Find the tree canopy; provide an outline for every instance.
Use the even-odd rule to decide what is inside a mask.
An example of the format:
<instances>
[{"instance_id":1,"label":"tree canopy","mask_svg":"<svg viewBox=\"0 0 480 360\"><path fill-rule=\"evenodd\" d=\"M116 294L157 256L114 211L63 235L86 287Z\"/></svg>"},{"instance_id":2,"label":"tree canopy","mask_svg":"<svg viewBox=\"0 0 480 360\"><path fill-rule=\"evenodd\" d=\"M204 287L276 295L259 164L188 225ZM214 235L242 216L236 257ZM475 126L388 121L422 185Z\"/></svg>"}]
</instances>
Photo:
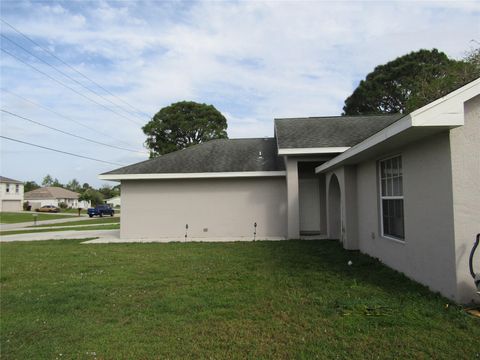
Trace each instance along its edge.
<instances>
[{"instance_id":1,"label":"tree canopy","mask_svg":"<svg viewBox=\"0 0 480 360\"><path fill-rule=\"evenodd\" d=\"M153 157L186 148L193 145L214 139L223 138L227 138L227 119L212 105L202 104L189 101L182 101L163 108L155 114L151 121L146 124L142 129L147 137L145 144L150 151L150 157Z\"/></svg>"},{"instance_id":2,"label":"tree canopy","mask_svg":"<svg viewBox=\"0 0 480 360\"><path fill-rule=\"evenodd\" d=\"M53 179L48 173L43 179L42 182L42 186L61 187L63 187L63 185L57 178Z\"/></svg>"},{"instance_id":3,"label":"tree canopy","mask_svg":"<svg viewBox=\"0 0 480 360\"><path fill-rule=\"evenodd\" d=\"M465 59L460 61L449 59L445 53L434 50L421 50L407 54L385 64L378 66L362 80L352 94L345 100L344 111L343 115L360 115L394 113L408 113L448 93L480 76L480 68L478 64L478 51L472 51Z\"/></svg>"}]
</instances>

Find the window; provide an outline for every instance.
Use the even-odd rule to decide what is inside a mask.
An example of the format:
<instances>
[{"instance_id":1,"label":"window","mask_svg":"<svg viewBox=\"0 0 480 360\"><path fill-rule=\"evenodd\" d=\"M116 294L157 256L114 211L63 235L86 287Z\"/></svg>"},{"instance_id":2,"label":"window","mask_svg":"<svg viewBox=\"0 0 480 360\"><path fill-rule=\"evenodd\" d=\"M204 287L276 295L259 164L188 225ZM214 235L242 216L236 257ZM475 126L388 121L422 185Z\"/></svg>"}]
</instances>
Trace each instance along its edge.
<instances>
[{"instance_id":1,"label":"window","mask_svg":"<svg viewBox=\"0 0 480 360\"><path fill-rule=\"evenodd\" d=\"M19 191L19 187L20 188L19 184L16 184L15 189L15 191L18 195Z\"/></svg>"},{"instance_id":2,"label":"window","mask_svg":"<svg viewBox=\"0 0 480 360\"><path fill-rule=\"evenodd\" d=\"M402 161L401 156L396 156L380 161L380 199L381 213L382 235L402 240L404 239L404 220L403 197L403 184Z\"/></svg>"},{"instance_id":3,"label":"window","mask_svg":"<svg viewBox=\"0 0 480 360\"><path fill-rule=\"evenodd\" d=\"M9 193L10 191L10 184L6 184L6 193Z\"/></svg>"}]
</instances>

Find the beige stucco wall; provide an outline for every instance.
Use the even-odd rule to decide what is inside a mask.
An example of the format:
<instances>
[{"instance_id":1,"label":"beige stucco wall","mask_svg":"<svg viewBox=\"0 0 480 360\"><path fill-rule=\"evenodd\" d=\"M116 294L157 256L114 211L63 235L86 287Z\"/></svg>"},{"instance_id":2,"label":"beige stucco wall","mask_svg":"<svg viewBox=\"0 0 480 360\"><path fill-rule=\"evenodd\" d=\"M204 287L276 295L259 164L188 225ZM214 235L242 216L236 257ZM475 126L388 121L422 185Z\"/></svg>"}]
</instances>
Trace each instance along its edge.
<instances>
[{"instance_id":1,"label":"beige stucco wall","mask_svg":"<svg viewBox=\"0 0 480 360\"><path fill-rule=\"evenodd\" d=\"M257 222L257 239L284 239L287 234L287 203L286 184L284 176L273 178L211 179L161 180L144 180L122 181L122 203L121 238L145 238L149 239L166 238L184 240L185 224L189 225L188 240L202 239L217 240L253 240L254 222Z\"/></svg>"},{"instance_id":2,"label":"beige stucco wall","mask_svg":"<svg viewBox=\"0 0 480 360\"><path fill-rule=\"evenodd\" d=\"M480 299L475 293L473 282L468 270L468 259L476 234L480 233L480 95L465 103L465 125L450 131L453 192L453 200L456 249L456 268L459 298L462 303ZM474 259L475 271L480 272L480 248Z\"/></svg>"},{"instance_id":3,"label":"beige stucco wall","mask_svg":"<svg viewBox=\"0 0 480 360\"><path fill-rule=\"evenodd\" d=\"M401 154L403 164L403 174L405 243L381 237L377 175L377 159L362 163L357 166L358 235L359 249L363 252L378 258L387 265L404 273L411 278L452 299L458 300L456 285L452 188L449 135L447 131L410 144L406 147L385 155Z\"/></svg>"}]
</instances>

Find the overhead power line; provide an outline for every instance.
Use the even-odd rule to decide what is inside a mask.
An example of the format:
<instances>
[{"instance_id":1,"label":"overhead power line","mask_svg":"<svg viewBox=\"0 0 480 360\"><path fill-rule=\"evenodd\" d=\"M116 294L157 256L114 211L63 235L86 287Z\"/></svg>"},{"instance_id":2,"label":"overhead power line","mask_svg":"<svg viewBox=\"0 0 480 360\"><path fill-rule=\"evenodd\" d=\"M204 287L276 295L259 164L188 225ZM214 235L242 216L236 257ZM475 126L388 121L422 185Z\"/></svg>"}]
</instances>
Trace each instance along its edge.
<instances>
[{"instance_id":1,"label":"overhead power line","mask_svg":"<svg viewBox=\"0 0 480 360\"><path fill-rule=\"evenodd\" d=\"M68 79L74 82L83 88L104 100L109 103L122 110L131 116L133 114L138 117L136 114L124 109L114 102L100 94L96 91L86 86L82 83L73 77L61 70L56 67L35 54L24 47L4 34L0 34L0 36L16 46L37 59L57 72ZM145 119L141 119L142 121Z\"/></svg>"},{"instance_id":2,"label":"overhead power line","mask_svg":"<svg viewBox=\"0 0 480 360\"><path fill-rule=\"evenodd\" d=\"M116 163L89 157L64 151L43 146L31 143L8 137L1 135L0 134L0 138L6 139L12 141L24 144L31 146L40 148L60 153L72 156L90 160L108 164L118 166L124 166L124 164Z\"/></svg>"},{"instance_id":3,"label":"overhead power line","mask_svg":"<svg viewBox=\"0 0 480 360\"><path fill-rule=\"evenodd\" d=\"M55 115L68 121L70 121L91 131L118 142L120 142L128 145L128 143L123 140L119 139L97 129L87 125L68 116L60 113L47 107L36 102L28 99L11 91L4 88L1 88L0 90L20 99L28 103L38 107L47 111ZM136 151L135 149L131 151Z\"/></svg>"},{"instance_id":4,"label":"overhead power line","mask_svg":"<svg viewBox=\"0 0 480 360\"><path fill-rule=\"evenodd\" d=\"M5 113L10 115L30 122L61 133L77 138L93 143L112 148L126 151L145 154L147 152L138 151L125 148L113 145L108 144L91 139L71 133L51 126L42 123L22 116L3 109L0 109L1 112Z\"/></svg>"},{"instance_id":5,"label":"overhead power line","mask_svg":"<svg viewBox=\"0 0 480 360\"><path fill-rule=\"evenodd\" d=\"M129 107L139 114L143 114L143 115L148 117L148 115L134 106L124 100L120 98L98 83L69 64L53 53L25 34L6 21L0 18L0 21L7 25L16 32L37 46L45 52L59 61L89 81L94 84L101 89Z\"/></svg>"},{"instance_id":6,"label":"overhead power line","mask_svg":"<svg viewBox=\"0 0 480 360\"><path fill-rule=\"evenodd\" d=\"M3 48L1 48L1 51L7 54L26 65L57 83L75 93L90 101L123 118L131 122L141 126L141 124L125 116L97 101L69 86L65 84L61 81L55 78L25 61L19 57L15 55Z\"/></svg>"}]
</instances>

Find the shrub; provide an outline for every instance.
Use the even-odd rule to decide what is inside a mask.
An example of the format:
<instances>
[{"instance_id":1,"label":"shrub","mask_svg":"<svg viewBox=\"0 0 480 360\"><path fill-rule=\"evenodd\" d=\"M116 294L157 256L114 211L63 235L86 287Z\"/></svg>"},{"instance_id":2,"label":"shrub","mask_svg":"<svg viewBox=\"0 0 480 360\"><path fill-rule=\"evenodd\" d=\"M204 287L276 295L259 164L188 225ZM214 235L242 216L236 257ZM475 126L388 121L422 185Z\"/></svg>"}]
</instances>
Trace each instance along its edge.
<instances>
[{"instance_id":1,"label":"shrub","mask_svg":"<svg viewBox=\"0 0 480 360\"><path fill-rule=\"evenodd\" d=\"M64 202L60 202L59 205L60 208L63 209L67 209L68 207L68 205Z\"/></svg>"}]
</instances>

